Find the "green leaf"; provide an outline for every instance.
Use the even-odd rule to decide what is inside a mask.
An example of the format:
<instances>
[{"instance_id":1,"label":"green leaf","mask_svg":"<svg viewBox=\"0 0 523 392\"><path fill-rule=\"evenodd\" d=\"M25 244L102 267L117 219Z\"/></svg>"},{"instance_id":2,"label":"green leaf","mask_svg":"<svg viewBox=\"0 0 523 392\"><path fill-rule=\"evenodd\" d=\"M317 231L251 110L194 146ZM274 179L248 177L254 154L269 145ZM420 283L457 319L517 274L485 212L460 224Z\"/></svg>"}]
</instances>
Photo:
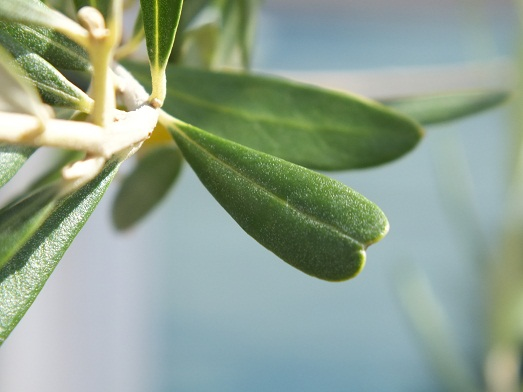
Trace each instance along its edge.
<instances>
[{"instance_id":1,"label":"green leaf","mask_svg":"<svg viewBox=\"0 0 523 392\"><path fill-rule=\"evenodd\" d=\"M54 66L58 68L81 71L89 71L90 67L89 58L87 52L80 46L62 34L45 27L30 26L12 22L0 21L0 31L9 36L30 51L35 53L49 62Z\"/></svg>"},{"instance_id":2,"label":"green leaf","mask_svg":"<svg viewBox=\"0 0 523 392\"><path fill-rule=\"evenodd\" d=\"M77 23L67 17L63 14L48 7L42 2L38 0L2 0L0 3L0 20L3 20L47 27L60 32L75 40L78 43L86 43L87 37L87 31Z\"/></svg>"},{"instance_id":3,"label":"green leaf","mask_svg":"<svg viewBox=\"0 0 523 392\"><path fill-rule=\"evenodd\" d=\"M185 32L183 36L183 47L179 49L180 51L178 59L171 57L177 64L185 66L207 69L212 68L214 60L214 54L216 49L218 36L219 36L219 28L216 24L208 23Z\"/></svg>"},{"instance_id":4,"label":"green leaf","mask_svg":"<svg viewBox=\"0 0 523 392\"><path fill-rule=\"evenodd\" d=\"M258 0L221 0L221 24L219 40L213 65L218 68L225 66L232 65L231 60L234 56L238 50L240 63L243 68L249 68L253 43L254 33L255 16L257 11Z\"/></svg>"},{"instance_id":5,"label":"green leaf","mask_svg":"<svg viewBox=\"0 0 523 392\"><path fill-rule=\"evenodd\" d=\"M364 266L367 246L380 240L388 231L388 222L381 210L361 195L337 181L299 166L215 136L184 123L177 121L170 124L169 129L185 157L202 182L216 199L244 230L261 244L291 265L312 276L331 281L345 280L355 276Z\"/></svg>"},{"instance_id":6,"label":"green leaf","mask_svg":"<svg viewBox=\"0 0 523 392\"><path fill-rule=\"evenodd\" d=\"M11 145L5 144L0 144L0 187L6 184L17 172L36 149L32 147Z\"/></svg>"},{"instance_id":7,"label":"green leaf","mask_svg":"<svg viewBox=\"0 0 523 392\"><path fill-rule=\"evenodd\" d=\"M163 102L165 98L165 70L173 45L180 17L183 4L183 0L140 0L142 14L148 55L150 63L150 67L152 80L152 93L151 98Z\"/></svg>"},{"instance_id":8,"label":"green leaf","mask_svg":"<svg viewBox=\"0 0 523 392\"><path fill-rule=\"evenodd\" d=\"M0 111L30 114L39 118L42 123L50 116L41 101L40 97L36 89L32 84L23 70L14 60L10 54L0 45L0 86L3 86L0 90Z\"/></svg>"},{"instance_id":9,"label":"green leaf","mask_svg":"<svg viewBox=\"0 0 523 392\"><path fill-rule=\"evenodd\" d=\"M185 58L182 48L185 43L187 30L188 30L195 19L213 0L192 0L183 4L183 11L181 14L178 26L178 37L175 41L170 57L169 62L173 63L177 63ZM196 27L197 30L200 27Z\"/></svg>"},{"instance_id":10,"label":"green leaf","mask_svg":"<svg viewBox=\"0 0 523 392\"><path fill-rule=\"evenodd\" d=\"M398 158L412 149L422 137L422 130L411 120L375 102L355 96L326 90L284 80L243 74L221 73L168 66L167 73L169 87L164 109L174 116L219 136L284 159L313 169L334 170L361 168L382 164ZM146 67L135 63L125 63L126 67L146 86L148 82Z\"/></svg>"},{"instance_id":11,"label":"green leaf","mask_svg":"<svg viewBox=\"0 0 523 392\"><path fill-rule=\"evenodd\" d=\"M166 145L152 148L139 158L133 171L124 179L114 202L112 215L114 225L120 230L128 229L148 214L165 196L178 177L183 161L182 156L178 148L170 145Z\"/></svg>"},{"instance_id":12,"label":"green leaf","mask_svg":"<svg viewBox=\"0 0 523 392\"><path fill-rule=\"evenodd\" d=\"M0 270L27 241L41 225L51 212L54 206L55 199L59 190L57 186L50 186L19 201L15 205L10 205L0 210Z\"/></svg>"},{"instance_id":13,"label":"green leaf","mask_svg":"<svg viewBox=\"0 0 523 392\"><path fill-rule=\"evenodd\" d=\"M465 117L494 107L506 101L511 94L504 91L462 91L444 94L430 95L384 100L382 103L388 106L411 117L423 125L428 125L451 121Z\"/></svg>"},{"instance_id":14,"label":"green leaf","mask_svg":"<svg viewBox=\"0 0 523 392\"><path fill-rule=\"evenodd\" d=\"M88 113L91 110L93 103L92 99L80 89L66 79L58 70L37 54L30 51L20 44L5 32L0 30L0 42L6 49L10 51L18 65L24 70L27 77L32 81L39 91L43 101L51 105L65 107Z\"/></svg>"},{"instance_id":15,"label":"green leaf","mask_svg":"<svg viewBox=\"0 0 523 392\"><path fill-rule=\"evenodd\" d=\"M0 345L5 340L26 312L35 299L59 261L98 203L118 169L118 162L110 162L99 176L82 188L61 200L46 220L23 246L0 271Z\"/></svg>"}]
</instances>

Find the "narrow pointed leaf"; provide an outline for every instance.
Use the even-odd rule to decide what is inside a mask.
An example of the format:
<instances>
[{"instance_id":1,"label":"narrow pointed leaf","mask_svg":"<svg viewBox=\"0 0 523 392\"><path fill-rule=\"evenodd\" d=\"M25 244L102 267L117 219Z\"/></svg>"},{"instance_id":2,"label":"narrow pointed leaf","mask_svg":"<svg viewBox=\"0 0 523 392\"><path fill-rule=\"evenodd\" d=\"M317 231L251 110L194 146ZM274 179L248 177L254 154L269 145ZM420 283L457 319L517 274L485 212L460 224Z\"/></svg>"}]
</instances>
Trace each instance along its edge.
<instances>
[{"instance_id":1,"label":"narrow pointed leaf","mask_svg":"<svg viewBox=\"0 0 523 392\"><path fill-rule=\"evenodd\" d=\"M368 167L385 163L398 158L412 149L421 138L422 132L418 125L409 119L375 102L355 96L326 90L284 80L243 74L221 73L168 66L167 73L169 87L164 109L174 116L219 136L284 159L313 169L338 170ZM149 82L145 66L126 62L126 66L144 86Z\"/></svg>"},{"instance_id":2,"label":"narrow pointed leaf","mask_svg":"<svg viewBox=\"0 0 523 392\"><path fill-rule=\"evenodd\" d=\"M165 98L165 70L173 45L182 9L183 0L140 0L142 14L148 55L150 63L150 68L152 80L152 98L160 100L162 103Z\"/></svg>"},{"instance_id":3,"label":"narrow pointed leaf","mask_svg":"<svg viewBox=\"0 0 523 392\"><path fill-rule=\"evenodd\" d=\"M178 26L178 39L175 40L169 60L170 63L178 63L186 57L182 54L182 48L184 45L187 37L186 34L191 24L201 11L213 1L211 0L192 0L183 4L183 11L181 14Z\"/></svg>"},{"instance_id":4,"label":"narrow pointed leaf","mask_svg":"<svg viewBox=\"0 0 523 392\"><path fill-rule=\"evenodd\" d=\"M0 188L4 185L13 177L35 150L33 147L21 146L17 146L5 144L0 144Z\"/></svg>"},{"instance_id":5,"label":"narrow pointed leaf","mask_svg":"<svg viewBox=\"0 0 523 392\"><path fill-rule=\"evenodd\" d=\"M88 55L84 48L80 46L62 34L48 28L42 27L25 25L13 22L0 21L0 29L4 34L9 36L23 46L29 51L37 54L58 68L81 71L90 71L90 65ZM0 44L4 44L1 39L4 35L0 36Z\"/></svg>"},{"instance_id":6,"label":"narrow pointed leaf","mask_svg":"<svg viewBox=\"0 0 523 392\"><path fill-rule=\"evenodd\" d=\"M23 72L8 53L0 46L0 86L2 86L0 93L0 111L32 114L39 118L43 123L48 116L42 104L35 88L22 76ZM8 145L0 143L0 188L4 185L13 177L35 150L33 147Z\"/></svg>"},{"instance_id":7,"label":"narrow pointed leaf","mask_svg":"<svg viewBox=\"0 0 523 392\"><path fill-rule=\"evenodd\" d=\"M170 130L188 162L210 192L244 230L261 244L291 265L312 276L331 281L345 280L355 276L364 266L367 246L381 239L388 230L388 222L381 210L361 195L337 181L299 166L215 136L184 123L178 122L171 124Z\"/></svg>"},{"instance_id":8,"label":"narrow pointed leaf","mask_svg":"<svg viewBox=\"0 0 523 392\"><path fill-rule=\"evenodd\" d=\"M428 125L451 121L466 117L494 107L506 101L509 97L509 93L502 91L462 91L445 94L431 95L393 99L383 101L384 104L411 117L423 125Z\"/></svg>"},{"instance_id":9,"label":"narrow pointed leaf","mask_svg":"<svg viewBox=\"0 0 523 392\"><path fill-rule=\"evenodd\" d=\"M52 186L25 198L13 205L10 205L0 210L0 270L11 258L26 242L31 236L36 231L51 212L54 206L55 198L58 193L58 187Z\"/></svg>"},{"instance_id":10,"label":"narrow pointed leaf","mask_svg":"<svg viewBox=\"0 0 523 392\"><path fill-rule=\"evenodd\" d=\"M125 230L130 228L147 215L166 195L176 180L180 172L183 160L179 149L174 146L168 145L153 148L139 158L133 171L124 179L114 202L112 215L114 225L120 230Z\"/></svg>"},{"instance_id":11,"label":"narrow pointed leaf","mask_svg":"<svg viewBox=\"0 0 523 392\"><path fill-rule=\"evenodd\" d=\"M0 111L30 114L39 118L42 123L49 117L48 113L42 103L38 92L34 86L30 81L22 68L16 63L11 55L0 44L0 86L3 86L0 90Z\"/></svg>"},{"instance_id":12,"label":"narrow pointed leaf","mask_svg":"<svg viewBox=\"0 0 523 392\"><path fill-rule=\"evenodd\" d=\"M3 20L47 27L63 33L78 42L86 43L87 38L87 31L77 23L63 14L48 7L42 2L38 0L2 0L0 3L0 20Z\"/></svg>"},{"instance_id":13,"label":"narrow pointed leaf","mask_svg":"<svg viewBox=\"0 0 523 392\"><path fill-rule=\"evenodd\" d=\"M258 0L226 0L222 1L221 12L221 25L219 37L218 48L216 51L216 57L213 65L218 68L231 65L231 58L238 54L239 65L246 69L250 66L250 62L254 33L254 25Z\"/></svg>"},{"instance_id":14,"label":"narrow pointed leaf","mask_svg":"<svg viewBox=\"0 0 523 392\"><path fill-rule=\"evenodd\" d=\"M10 51L18 65L24 70L27 77L29 77L39 91L43 101L51 105L65 107L85 112L90 112L93 102L91 98L81 90L69 81L54 67L44 59L35 53L31 52L16 41L4 31L0 31L0 41L5 48Z\"/></svg>"},{"instance_id":15,"label":"narrow pointed leaf","mask_svg":"<svg viewBox=\"0 0 523 392\"><path fill-rule=\"evenodd\" d=\"M8 336L26 312L35 299L59 261L98 203L112 179L118 167L115 161L106 166L104 170L99 176L82 188L59 202L58 204L45 221L18 252L0 269L0 346Z\"/></svg>"}]
</instances>

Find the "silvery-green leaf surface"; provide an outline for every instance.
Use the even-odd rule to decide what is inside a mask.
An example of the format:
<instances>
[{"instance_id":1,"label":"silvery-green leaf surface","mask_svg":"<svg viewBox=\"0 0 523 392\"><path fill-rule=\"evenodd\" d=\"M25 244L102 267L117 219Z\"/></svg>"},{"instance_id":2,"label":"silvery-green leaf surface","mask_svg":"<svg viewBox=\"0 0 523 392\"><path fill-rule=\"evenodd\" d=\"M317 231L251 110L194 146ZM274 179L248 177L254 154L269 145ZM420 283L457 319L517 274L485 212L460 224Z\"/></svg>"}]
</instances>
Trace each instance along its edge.
<instances>
[{"instance_id":1,"label":"silvery-green leaf surface","mask_svg":"<svg viewBox=\"0 0 523 392\"><path fill-rule=\"evenodd\" d=\"M71 38L74 37L84 41L87 37L87 31L77 23L63 14L57 11L52 9L39 0L2 0L0 3L0 20L3 20L20 23L47 27L51 29L59 31L67 35Z\"/></svg>"},{"instance_id":2,"label":"silvery-green leaf surface","mask_svg":"<svg viewBox=\"0 0 523 392\"><path fill-rule=\"evenodd\" d=\"M21 247L15 255L0 269L0 345L2 344L24 315L35 299L60 260L100 200L115 174L118 168L118 162L110 162L100 175L83 187L63 199L59 200L47 218Z\"/></svg>"},{"instance_id":3,"label":"silvery-green leaf surface","mask_svg":"<svg viewBox=\"0 0 523 392\"><path fill-rule=\"evenodd\" d=\"M173 45L183 5L183 0L140 0L148 57L149 57L151 78L153 87L152 96L163 101L165 92L165 70Z\"/></svg>"},{"instance_id":4,"label":"silvery-green leaf surface","mask_svg":"<svg viewBox=\"0 0 523 392\"><path fill-rule=\"evenodd\" d=\"M25 76L30 79L39 91L43 101L51 105L65 107L85 112L90 112L93 103L91 98L68 80L54 67L44 59L35 53L30 51L5 32L0 30L0 42L14 57L17 63L25 72Z\"/></svg>"},{"instance_id":5,"label":"silvery-green leaf surface","mask_svg":"<svg viewBox=\"0 0 523 392\"><path fill-rule=\"evenodd\" d=\"M0 21L0 29L4 34L9 36L19 44L25 47L28 51L33 52L43 58L57 68L74 70L79 71L89 71L90 67L89 58L87 52L80 46L62 34L45 27L26 25L14 22ZM0 36L0 43L2 43Z\"/></svg>"},{"instance_id":6,"label":"silvery-green leaf surface","mask_svg":"<svg viewBox=\"0 0 523 392\"><path fill-rule=\"evenodd\" d=\"M312 169L329 170L339 170L369 167L385 163L400 157L414 148L421 138L423 133L419 126L407 117L375 102L357 96L335 92L285 80L240 73L224 73L170 66L167 70L168 86L167 98L163 107L169 114L219 136ZM150 86L147 68L142 64L125 62L125 65L142 84Z\"/></svg>"}]
</instances>

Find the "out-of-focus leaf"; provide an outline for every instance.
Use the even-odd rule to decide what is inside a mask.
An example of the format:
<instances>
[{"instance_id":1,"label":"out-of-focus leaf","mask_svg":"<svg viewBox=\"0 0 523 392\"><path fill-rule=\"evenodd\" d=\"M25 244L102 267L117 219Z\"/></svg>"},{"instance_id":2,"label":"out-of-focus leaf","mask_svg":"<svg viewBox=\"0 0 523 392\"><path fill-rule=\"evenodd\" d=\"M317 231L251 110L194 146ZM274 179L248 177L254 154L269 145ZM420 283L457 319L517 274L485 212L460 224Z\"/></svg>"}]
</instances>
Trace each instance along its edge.
<instances>
[{"instance_id":1,"label":"out-of-focus leaf","mask_svg":"<svg viewBox=\"0 0 523 392\"><path fill-rule=\"evenodd\" d=\"M55 198L59 191L57 186L51 186L29 196L19 201L15 205L10 205L0 210L0 270L25 243L40 226L51 212L54 206Z\"/></svg>"},{"instance_id":2,"label":"out-of-focus leaf","mask_svg":"<svg viewBox=\"0 0 523 392\"><path fill-rule=\"evenodd\" d=\"M134 169L123 181L113 205L113 224L120 230L124 230L131 227L144 217L162 200L174 183L179 175L183 160L182 156L178 148L173 145L163 145L152 148L139 158Z\"/></svg>"},{"instance_id":3,"label":"out-of-focus leaf","mask_svg":"<svg viewBox=\"0 0 523 392\"><path fill-rule=\"evenodd\" d=\"M30 81L21 67L17 64L9 53L0 45L0 86L3 86L0 90L0 112L14 112L27 114L31 114L39 118L42 123L50 116L42 104L40 97L35 87Z\"/></svg>"},{"instance_id":4,"label":"out-of-focus leaf","mask_svg":"<svg viewBox=\"0 0 523 392\"><path fill-rule=\"evenodd\" d=\"M313 169L332 170L352 169L378 165L396 159L412 149L422 137L422 131L418 125L409 119L375 102L356 96L334 92L284 80L243 74L221 73L169 66L167 72L169 84L168 97L164 105L165 110L175 116L219 136ZM140 82L147 86L148 80L146 66L135 63L125 63L127 67Z\"/></svg>"},{"instance_id":5,"label":"out-of-focus leaf","mask_svg":"<svg viewBox=\"0 0 523 392\"><path fill-rule=\"evenodd\" d=\"M444 94L430 95L385 100L381 102L390 107L411 117L423 125L428 125L451 121L465 117L494 107L504 102L508 99L509 95L506 91L461 91Z\"/></svg>"},{"instance_id":6,"label":"out-of-focus leaf","mask_svg":"<svg viewBox=\"0 0 523 392\"><path fill-rule=\"evenodd\" d=\"M82 188L61 200L45 221L27 241L23 246L0 270L0 344L2 344L26 312L35 299L59 261L98 203L116 173L118 166L118 162L110 162L100 175Z\"/></svg>"},{"instance_id":7,"label":"out-of-focus leaf","mask_svg":"<svg viewBox=\"0 0 523 392\"><path fill-rule=\"evenodd\" d=\"M246 232L261 244L291 265L312 276L331 281L345 280L355 276L364 266L367 246L380 240L388 231L387 219L380 209L361 195L339 182L320 174L277 158L223 139L181 122L173 121L169 128L184 156L208 190Z\"/></svg>"},{"instance_id":8,"label":"out-of-focus leaf","mask_svg":"<svg viewBox=\"0 0 523 392\"><path fill-rule=\"evenodd\" d=\"M166 87L165 74L165 70L173 45L180 17L183 4L183 0L140 0L142 14L148 55L150 63L150 68L152 83L152 91L151 98L163 102L165 98Z\"/></svg>"},{"instance_id":9,"label":"out-of-focus leaf","mask_svg":"<svg viewBox=\"0 0 523 392\"><path fill-rule=\"evenodd\" d=\"M35 53L33 53L20 44L5 32L0 30L0 42L6 49L10 51L18 65L23 68L27 77L32 81L39 91L43 101L51 105L65 107L85 112L90 112L93 102L91 98L81 90L69 81L54 67L44 59Z\"/></svg>"},{"instance_id":10,"label":"out-of-focus leaf","mask_svg":"<svg viewBox=\"0 0 523 392\"><path fill-rule=\"evenodd\" d=\"M243 68L249 68L254 34L255 15L257 11L259 0L220 0L221 17L221 25L218 43L218 47L215 53L216 57L214 60L213 65L218 68L225 66L232 65L230 59L234 57L235 52L238 52L240 64Z\"/></svg>"},{"instance_id":11,"label":"out-of-focus leaf","mask_svg":"<svg viewBox=\"0 0 523 392\"><path fill-rule=\"evenodd\" d=\"M185 31L203 9L209 5L214 0L191 0L183 4L183 11L180 17L178 29L181 31Z\"/></svg>"},{"instance_id":12,"label":"out-of-focus leaf","mask_svg":"<svg viewBox=\"0 0 523 392\"><path fill-rule=\"evenodd\" d=\"M80 46L62 34L48 28L42 27L25 25L13 22L0 21L0 30L4 33L0 38L0 43L3 44L2 39L3 35L8 35L19 44L40 56L57 68L81 71L90 71L90 65L87 52Z\"/></svg>"},{"instance_id":13,"label":"out-of-focus leaf","mask_svg":"<svg viewBox=\"0 0 523 392\"><path fill-rule=\"evenodd\" d=\"M0 111L32 114L40 118L43 124L48 115L41 102L37 90L22 77L23 72L6 51L0 45L0 87ZM35 150L33 147L8 145L0 143L0 188L4 185L13 177Z\"/></svg>"},{"instance_id":14,"label":"out-of-focus leaf","mask_svg":"<svg viewBox=\"0 0 523 392\"><path fill-rule=\"evenodd\" d=\"M78 43L85 43L88 35L86 30L77 23L63 14L48 7L42 2L38 0L2 0L0 3L0 20L3 20L47 27L63 33Z\"/></svg>"},{"instance_id":15,"label":"out-of-focus leaf","mask_svg":"<svg viewBox=\"0 0 523 392\"><path fill-rule=\"evenodd\" d=\"M208 69L212 68L214 57L214 53L216 49L218 36L219 36L219 28L216 24L208 23L191 30L184 33L183 38L183 46L181 50L184 56L180 56L177 63L184 66Z\"/></svg>"},{"instance_id":16,"label":"out-of-focus leaf","mask_svg":"<svg viewBox=\"0 0 523 392\"><path fill-rule=\"evenodd\" d=\"M178 64L180 60L183 60L185 56L181 56L182 52L182 48L185 42L187 30L191 24L201 11L213 1L211 0L194 0L188 1L183 5L183 11L181 14L178 27L178 37L175 41L173 47L169 60L169 62ZM196 27L197 30L200 27ZM182 34L180 37L180 33Z\"/></svg>"},{"instance_id":17,"label":"out-of-focus leaf","mask_svg":"<svg viewBox=\"0 0 523 392\"><path fill-rule=\"evenodd\" d=\"M9 145L7 144L0 144L0 188L4 185L13 177L35 150L33 147Z\"/></svg>"},{"instance_id":18,"label":"out-of-focus leaf","mask_svg":"<svg viewBox=\"0 0 523 392\"><path fill-rule=\"evenodd\" d=\"M143 18L141 8L136 18L132 34L129 40L125 44L121 46L116 49L115 58L118 60L126 57L130 55L136 51L144 38L145 34L144 35Z\"/></svg>"}]
</instances>

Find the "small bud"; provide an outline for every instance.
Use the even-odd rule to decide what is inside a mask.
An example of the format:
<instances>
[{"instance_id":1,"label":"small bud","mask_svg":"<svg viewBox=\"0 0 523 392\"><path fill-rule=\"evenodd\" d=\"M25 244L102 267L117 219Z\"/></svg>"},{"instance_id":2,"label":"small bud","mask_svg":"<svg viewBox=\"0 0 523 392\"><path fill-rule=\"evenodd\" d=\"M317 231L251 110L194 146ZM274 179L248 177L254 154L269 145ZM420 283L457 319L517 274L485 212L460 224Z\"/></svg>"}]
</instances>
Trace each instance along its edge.
<instances>
[{"instance_id":1,"label":"small bud","mask_svg":"<svg viewBox=\"0 0 523 392\"><path fill-rule=\"evenodd\" d=\"M96 39L101 39L108 36L109 32L106 28L104 18L100 11L93 7L87 6L81 8L78 12L77 16L80 23L84 28L86 28L91 36Z\"/></svg>"}]
</instances>

